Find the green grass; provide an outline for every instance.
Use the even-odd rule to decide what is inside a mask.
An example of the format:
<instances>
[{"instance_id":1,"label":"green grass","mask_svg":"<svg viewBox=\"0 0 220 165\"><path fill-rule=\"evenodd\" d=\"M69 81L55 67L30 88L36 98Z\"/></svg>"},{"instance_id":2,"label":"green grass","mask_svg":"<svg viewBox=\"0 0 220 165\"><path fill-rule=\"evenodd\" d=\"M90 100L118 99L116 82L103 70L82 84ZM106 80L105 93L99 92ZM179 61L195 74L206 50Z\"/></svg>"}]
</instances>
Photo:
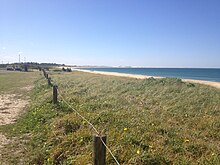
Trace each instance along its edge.
<instances>
[{"instance_id":1,"label":"green grass","mask_svg":"<svg viewBox=\"0 0 220 165\"><path fill-rule=\"evenodd\" d=\"M76 72L70 73L48 73L57 84L60 92L64 99L68 102L84 116L92 122L98 130L107 136L107 144L121 164L151 164L155 165L164 164L220 164L220 148L219 144L220 138L220 90L207 86L182 82L180 79L167 78L165 79L150 79L142 80L99 75ZM5 126L0 128L12 136L19 136L29 134L30 140L25 144L26 148L24 162L31 164L87 164L92 163L92 138L94 132L72 109L68 107L59 96L59 105L52 105L52 99L51 88L47 86L46 80L39 80L36 85L32 97L32 105L27 113L14 124ZM107 164L115 164L111 156L107 153Z\"/></svg>"},{"instance_id":2,"label":"green grass","mask_svg":"<svg viewBox=\"0 0 220 165\"><path fill-rule=\"evenodd\" d=\"M15 72L7 71L1 72L0 70L0 94L7 93L13 93L20 94L24 94L25 88L26 87L34 86L34 82L38 77L39 79L40 73L38 72Z\"/></svg>"}]
</instances>

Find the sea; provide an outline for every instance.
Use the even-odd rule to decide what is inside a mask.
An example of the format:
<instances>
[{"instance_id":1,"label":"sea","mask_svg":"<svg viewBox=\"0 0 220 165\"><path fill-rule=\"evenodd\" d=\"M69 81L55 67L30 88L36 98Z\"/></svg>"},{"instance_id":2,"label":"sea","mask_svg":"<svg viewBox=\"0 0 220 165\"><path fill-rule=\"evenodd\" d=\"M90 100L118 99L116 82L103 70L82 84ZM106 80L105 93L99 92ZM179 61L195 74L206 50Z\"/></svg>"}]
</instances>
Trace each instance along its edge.
<instances>
[{"instance_id":1,"label":"sea","mask_svg":"<svg viewBox=\"0 0 220 165\"><path fill-rule=\"evenodd\" d=\"M85 70L97 71L114 72L132 74L136 74L150 76L154 76L169 77L185 79L203 80L207 81L220 82L220 68L82 68Z\"/></svg>"}]
</instances>

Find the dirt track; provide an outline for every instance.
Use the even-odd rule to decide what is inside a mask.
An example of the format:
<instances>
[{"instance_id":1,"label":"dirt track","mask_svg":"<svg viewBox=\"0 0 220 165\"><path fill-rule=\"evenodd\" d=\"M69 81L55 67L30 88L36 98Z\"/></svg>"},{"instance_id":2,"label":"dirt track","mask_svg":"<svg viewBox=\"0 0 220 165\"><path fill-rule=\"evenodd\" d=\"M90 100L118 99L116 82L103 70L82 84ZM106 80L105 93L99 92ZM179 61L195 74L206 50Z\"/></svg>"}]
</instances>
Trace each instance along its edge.
<instances>
[{"instance_id":1,"label":"dirt track","mask_svg":"<svg viewBox=\"0 0 220 165\"><path fill-rule=\"evenodd\" d=\"M1 95L0 96L0 125L10 124L11 123L15 122L16 118L21 112L28 103L28 101L27 100L17 99L15 94L3 94Z\"/></svg>"},{"instance_id":2,"label":"dirt track","mask_svg":"<svg viewBox=\"0 0 220 165\"><path fill-rule=\"evenodd\" d=\"M15 94L0 94L0 125L4 125L9 124L16 122L16 120L19 115L23 111L25 107L28 103L28 100L21 99ZM2 152L1 151L4 147L4 146L8 144L13 143L13 138L8 138L2 133L0 133L0 157L2 156ZM31 89L27 89L25 90L29 90ZM2 163L1 161L0 163Z\"/></svg>"}]
</instances>

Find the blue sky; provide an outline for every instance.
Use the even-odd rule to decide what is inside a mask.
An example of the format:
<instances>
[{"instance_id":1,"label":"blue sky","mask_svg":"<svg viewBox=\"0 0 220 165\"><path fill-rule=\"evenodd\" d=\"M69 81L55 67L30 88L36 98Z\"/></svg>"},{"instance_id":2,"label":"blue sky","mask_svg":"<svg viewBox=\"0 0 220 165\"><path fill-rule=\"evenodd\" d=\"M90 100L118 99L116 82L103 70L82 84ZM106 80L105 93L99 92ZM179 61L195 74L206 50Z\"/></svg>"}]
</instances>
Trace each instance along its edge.
<instances>
[{"instance_id":1,"label":"blue sky","mask_svg":"<svg viewBox=\"0 0 220 165\"><path fill-rule=\"evenodd\" d=\"M164 67L220 67L220 0L0 0L0 59L2 63L13 62L17 62L19 51L23 62L25 56L27 61L40 62L50 62L83 65L135 66Z\"/></svg>"}]
</instances>

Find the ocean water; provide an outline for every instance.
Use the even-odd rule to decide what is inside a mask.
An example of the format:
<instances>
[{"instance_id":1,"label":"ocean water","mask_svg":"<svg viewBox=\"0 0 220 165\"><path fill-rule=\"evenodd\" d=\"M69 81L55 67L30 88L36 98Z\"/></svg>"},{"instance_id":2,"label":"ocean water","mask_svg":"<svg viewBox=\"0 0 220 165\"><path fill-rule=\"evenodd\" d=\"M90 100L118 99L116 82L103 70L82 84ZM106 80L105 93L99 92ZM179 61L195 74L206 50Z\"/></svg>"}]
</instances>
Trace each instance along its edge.
<instances>
[{"instance_id":1,"label":"ocean water","mask_svg":"<svg viewBox=\"0 0 220 165\"><path fill-rule=\"evenodd\" d=\"M82 69L89 70L98 71L113 72L124 73L133 74L137 74L150 76L154 76L171 77L188 79L201 80L212 81L216 82L220 82L220 67L219 69L207 68L84 68Z\"/></svg>"}]
</instances>

